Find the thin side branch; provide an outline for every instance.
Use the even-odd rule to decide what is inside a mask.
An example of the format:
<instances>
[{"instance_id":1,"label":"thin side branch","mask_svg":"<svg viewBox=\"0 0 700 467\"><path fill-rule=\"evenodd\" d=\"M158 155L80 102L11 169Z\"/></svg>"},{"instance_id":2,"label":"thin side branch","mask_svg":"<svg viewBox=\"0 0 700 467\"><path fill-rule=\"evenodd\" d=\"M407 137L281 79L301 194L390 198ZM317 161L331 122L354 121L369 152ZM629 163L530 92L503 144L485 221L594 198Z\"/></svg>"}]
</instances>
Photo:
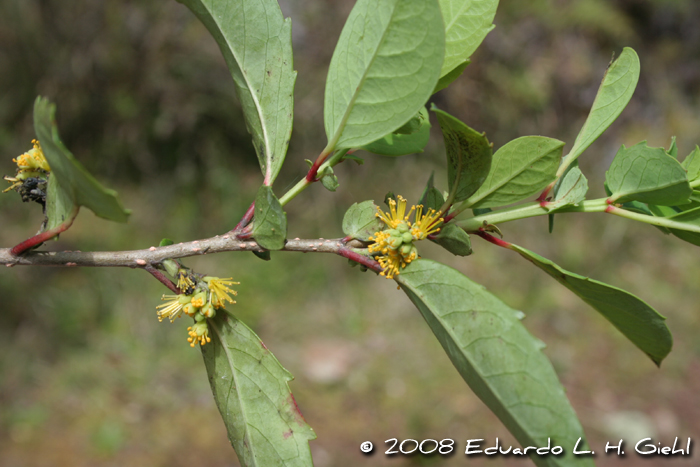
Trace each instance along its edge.
<instances>
[{"instance_id":1,"label":"thin side branch","mask_svg":"<svg viewBox=\"0 0 700 467\"><path fill-rule=\"evenodd\" d=\"M144 269L169 289L175 294L179 294L180 291L173 282L169 279L160 271L152 266L147 265Z\"/></svg>"}]
</instances>

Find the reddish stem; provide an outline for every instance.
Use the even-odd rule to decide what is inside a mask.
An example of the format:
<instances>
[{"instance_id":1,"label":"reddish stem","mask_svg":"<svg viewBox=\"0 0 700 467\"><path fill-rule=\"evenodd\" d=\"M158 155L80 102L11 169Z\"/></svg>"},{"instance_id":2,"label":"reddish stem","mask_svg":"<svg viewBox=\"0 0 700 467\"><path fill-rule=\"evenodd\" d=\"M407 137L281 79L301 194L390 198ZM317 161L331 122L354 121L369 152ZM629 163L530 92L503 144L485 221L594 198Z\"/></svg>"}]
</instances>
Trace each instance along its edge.
<instances>
[{"instance_id":1,"label":"reddish stem","mask_svg":"<svg viewBox=\"0 0 700 467\"><path fill-rule=\"evenodd\" d=\"M379 263L368 257L345 247L338 248L338 254L365 266L377 272L382 272L382 268Z\"/></svg>"},{"instance_id":2,"label":"reddish stem","mask_svg":"<svg viewBox=\"0 0 700 467\"><path fill-rule=\"evenodd\" d=\"M239 231L249 224L253 217L254 213L255 203L253 202L245 213L241 220L234 228L231 232L235 232Z\"/></svg>"},{"instance_id":3,"label":"reddish stem","mask_svg":"<svg viewBox=\"0 0 700 467\"><path fill-rule=\"evenodd\" d=\"M30 249L35 247L69 229L73 223L78 213L79 207L75 207L70 214L68 219L61 224L54 228L38 234L20 243L11 249L10 253L15 256L18 256Z\"/></svg>"},{"instance_id":4,"label":"reddish stem","mask_svg":"<svg viewBox=\"0 0 700 467\"><path fill-rule=\"evenodd\" d=\"M317 181L316 177L317 177L318 170L320 167L326 160L331 153L322 152L313 163L306 176L306 180L309 184Z\"/></svg>"},{"instance_id":5,"label":"reddish stem","mask_svg":"<svg viewBox=\"0 0 700 467\"><path fill-rule=\"evenodd\" d=\"M482 229L474 233L489 242L495 245L505 248L510 249L512 245L511 243L505 241L493 236L486 232Z\"/></svg>"},{"instance_id":6,"label":"reddish stem","mask_svg":"<svg viewBox=\"0 0 700 467\"><path fill-rule=\"evenodd\" d=\"M166 277L163 273L152 266L148 264L144 269L148 272L154 277L167 287L175 294L180 294L180 291L172 281Z\"/></svg>"},{"instance_id":7,"label":"reddish stem","mask_svg":"<svg viewBox=\"0 0 700 467\"><path fill-rule=\"evenodd\" d=\"M248 225L240 230L236 235L236 238L239 239L243 240L251 238L252 234L252 226Z\"/></svg>"},{"instance_id":8,"label":"reddish stem","mask_svg":"<svg viewBox=\"0 0 700 467\"><path fill-rule=\"evenodd\" d=\"M443 224L446 224L455 217L456 217L457 213L455 212L449 214L444 217Z\"/></svg>"},{"instance_id":9,"label":"reddish stem","mask_svg":"<svg viewBox=\"0 0 700 467\"><path fill-rule=\"evenodd\" d=\"M322 161L319 157L313 164L311 168L309 170L305 178L306 178L307 183L312 183L316 181L316 177L320 166L325 160L325 157Z\"/></svg>"},{"instance_id":10,"label":"reddish stem","mask_svg":"<svg viewBox=\"0 0 700 467\"><path fill-rule=\"evenodd\" d=\"M554 186L555 182L551 182L544 190L537 199L536 201L540 202L544 202L548 199L547 198Z\"/></svg>"}]
</instances>

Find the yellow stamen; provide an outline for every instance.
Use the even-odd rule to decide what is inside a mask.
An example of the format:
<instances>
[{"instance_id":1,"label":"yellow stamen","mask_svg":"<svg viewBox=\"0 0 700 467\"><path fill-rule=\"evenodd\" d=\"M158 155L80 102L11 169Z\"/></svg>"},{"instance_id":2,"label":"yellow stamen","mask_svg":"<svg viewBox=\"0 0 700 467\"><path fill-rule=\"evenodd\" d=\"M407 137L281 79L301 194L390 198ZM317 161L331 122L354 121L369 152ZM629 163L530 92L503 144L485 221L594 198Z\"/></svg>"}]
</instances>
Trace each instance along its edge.
<instances>
[{"instance_id":1,"label":"yellow stamen","mask_svg":"<svg viewBox=\"0 0 700 467\"><path fill-rule=\"evenodd\" d=\"M164 318L168 318L171 322L180 316L184 305L182 298L186 296L183 295L163 295L161 299L162 300L167 302L156 307L159 321L162 322Z\"/></svg>"},{"instance_id":2,"label":"yellow stamen","mask_svg":"<svg viewBox=\"0 0 700 467\"><path fill-rule=\"evenodd\" d=\"M236 282L229 278L205 277L203 280L208 283L210 292L210 302L214 307L219 308L224 307L224 300L234 304L236 303L229 294L236 296L238 292L228 287L228 285L237 285L241 282Z\"/></svg>"}]
</instances>

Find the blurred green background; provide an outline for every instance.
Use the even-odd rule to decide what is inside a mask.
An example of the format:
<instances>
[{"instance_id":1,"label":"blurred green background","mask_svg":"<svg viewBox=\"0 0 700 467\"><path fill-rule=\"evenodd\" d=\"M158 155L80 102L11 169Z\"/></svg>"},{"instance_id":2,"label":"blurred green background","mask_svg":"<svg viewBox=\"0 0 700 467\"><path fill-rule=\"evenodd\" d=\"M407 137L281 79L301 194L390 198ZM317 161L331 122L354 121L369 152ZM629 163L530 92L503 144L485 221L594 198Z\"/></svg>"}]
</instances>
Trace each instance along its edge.
<instances>
[{"instance_id":1,"label":"blurred green background","mask_svg":"<svg viewBox=\"0 0 700 467\"><path fill-rule=\"evenodd\" d=\"M39 93L57 102L59 126L66 146L105 184L118 190L125 204L134 211L129 225L111 224L83 211L72 229L48 248L86 251L147 248L166 236L182 242L228 231L245 211L262 179L225 64L213 39L186 8L173 1L1 0L0 13L0 174L14 174L11 159L30 148L33 98ZM12 268L0 270L0 466L238 466L213 402L199 352L186 345L186 320L159 324L154 311L164 288L142 271L123 269ZM482 438L512 443L512 437L464 384L415 308L393 283L348 267L345 260L333 256L273 253L271 263L240 252L186 260L196 270L240 281L238 303L232 310L252 327L296 378L291 386L302 411L319 436L311 445L317 467L361 465L464 465L463 456L384 458L384 439L455 439ZM675 349L659 369L584 303L517 256L474 239L475 255L457 259L430 245L420 247L422 255L451 264L527 314L526 327L548 344L547 350L595 449L620 439L692 437L700 443L700 250L653 228L602 215L559 215L553 236L547 233L546 218L503 225L506 238L549 257L568 269L623 287L641 296L666 316L675 338ZM630 45L641 55L642 75L635 97L614 126L579 160L595 195L601 197L604 172L619 146L647 139L652 146L667 146L675 134L683 158L700 139L700 3L694 0L502 0L492 31L461 78L432 101L487 135L498 147L519 135L542 134L572 143L585 118L612 53ZM275 187L279 196L306 172L305 158L313 159L325 144L322 121L325 72L342 25L354 2L347 0L280 0L284 13L292 18L296 69L295 126L287 161ZM438 130L425 153L394 159L365 154L365 164L337 167L341 187L333 194L316 185L288 204L289 236L338 238L343 213L354 201L381 200L390 189L416 201L431 170L445 186L444 150ZM0 246L11 246L33 234L41 221L40 209L11 193L0 196ZM652 458L642 464L652 466L697 465L695 458ZM638 465L640 457L597 456L599 466ZM469 458L471 465L532 465L529 460ZM376 455L363 458L358 448L365 439L375 442Z\"/></svg>"}]
</instances>

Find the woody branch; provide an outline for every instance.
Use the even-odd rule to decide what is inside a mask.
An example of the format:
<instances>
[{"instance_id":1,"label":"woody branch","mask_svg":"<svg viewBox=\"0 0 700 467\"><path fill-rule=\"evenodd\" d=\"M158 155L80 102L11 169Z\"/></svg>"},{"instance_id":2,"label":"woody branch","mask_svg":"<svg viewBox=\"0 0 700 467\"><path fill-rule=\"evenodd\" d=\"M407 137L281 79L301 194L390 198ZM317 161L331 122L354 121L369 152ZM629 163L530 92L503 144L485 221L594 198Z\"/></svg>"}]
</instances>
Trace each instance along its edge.
<instances>
[{"instance_id":1,"label":"woody branch","mask_svg":"<svg viewBox=\"0 0 700 467\"><path fill-rule=\"evenodd\" d=\"M243 241L227 234L205 239L159 247L152 247L140 250L92 252L70 251L51 252L37 251L28 252L20 256L13 255L10 248L0 249L0 263L10 267L17 265L28 266L89 267L114 267L149 268L159 264L164 260L216 253L242 251L264 251L264 249L254 241L249 240ZM371 258L354 251L363 246L360 242L354 241L347 242L343 239L296 239L288 240L282 251L292 251L310 253L332 253L351 259L376 271L381 271L379 264Z\"/></svg>"}]
</instances>

